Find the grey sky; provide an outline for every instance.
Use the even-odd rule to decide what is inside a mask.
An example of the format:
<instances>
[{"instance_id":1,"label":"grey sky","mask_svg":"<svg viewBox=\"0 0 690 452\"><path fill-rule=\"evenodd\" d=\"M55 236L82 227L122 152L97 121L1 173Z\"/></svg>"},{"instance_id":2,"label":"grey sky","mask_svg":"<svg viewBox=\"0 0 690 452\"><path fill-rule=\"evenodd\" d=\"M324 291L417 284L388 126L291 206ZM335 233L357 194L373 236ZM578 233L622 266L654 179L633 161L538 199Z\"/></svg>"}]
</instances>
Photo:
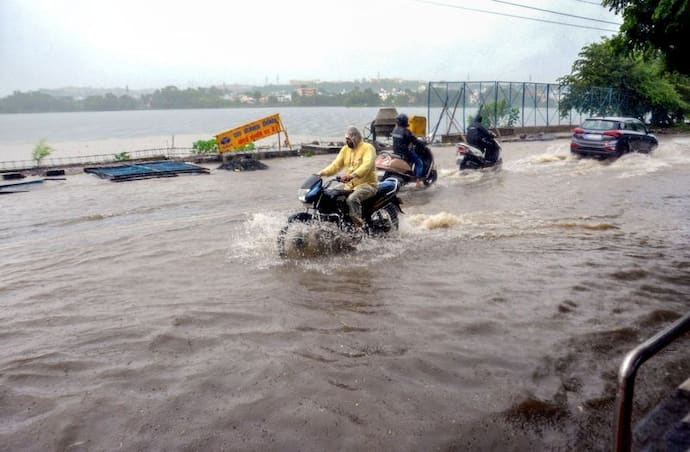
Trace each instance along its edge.
<instances>
[{"instance_id":1,"label":"grey sky","mask_svg":"<svg viewBox=\"0 0 690 452\"><path fill-rule=\"evenodd\" d=\"M495 0L351 0L347 2L319 0L221 2L210 0L179 2L156 0L0 0L0 97L19 91L70 86L143 89L175 85L181 88L238 83L261 85L298 79L347 80L378 77L429 80L494 80L552 82L569 72L582 47L612 35L618 26L512 6ZM621 19L591 0L515 0L511 3L615 22ZM483 13L461 8L484 10L605 29L594 30Z\"/></svg>"}]
</instances>

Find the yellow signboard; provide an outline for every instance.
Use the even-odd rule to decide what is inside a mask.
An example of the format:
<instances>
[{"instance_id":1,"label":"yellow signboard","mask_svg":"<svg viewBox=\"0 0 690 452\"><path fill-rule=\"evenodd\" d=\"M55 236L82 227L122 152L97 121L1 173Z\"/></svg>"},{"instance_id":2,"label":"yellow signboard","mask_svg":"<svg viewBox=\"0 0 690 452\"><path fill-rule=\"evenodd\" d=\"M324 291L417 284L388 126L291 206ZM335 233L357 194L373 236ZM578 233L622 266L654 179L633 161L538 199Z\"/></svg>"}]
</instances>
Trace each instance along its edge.
<instances>
[{"instance_id":1,"label":"yellow signboard","mask_svg":"<svg viewBox=\"0 0 690 452\"><path fill-rule=\"evenodd\" d=\"M426 137L426 117L422 116L411 116L409 119L409 129L415 136L420 137Z\"/></svg>"},{"instance_id":2,"label":"yellow signboard","mask_svg":"<svg viewBox=\"0 0 690 452\"><path fill-rule=\"evenodd\" d=\"M284 129L278 113L241 126L216 135L216 141L220 153L236 150L248 144L258 140L284 131Z\"/></svg>"}]
</instances>

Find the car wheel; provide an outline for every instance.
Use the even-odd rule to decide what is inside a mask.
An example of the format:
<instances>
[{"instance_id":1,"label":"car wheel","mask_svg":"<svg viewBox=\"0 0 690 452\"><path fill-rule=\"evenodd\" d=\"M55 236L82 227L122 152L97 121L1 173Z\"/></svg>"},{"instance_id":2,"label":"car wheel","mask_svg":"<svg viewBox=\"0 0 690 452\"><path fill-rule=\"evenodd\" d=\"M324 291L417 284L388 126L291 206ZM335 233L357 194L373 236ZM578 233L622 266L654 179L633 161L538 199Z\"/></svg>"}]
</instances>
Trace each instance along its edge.
<instances>
[{"instance_id":1,"label":"car wheel","mask_svg":"<svg viewBox=\"0 0 690 452\"><path fill-rule=\"evenodd\" d=\"M615 155L617 158L624 154L629 153L630 151L629 145L627 143L620 146L619 147Z\"/></svg>"}]
</instances>

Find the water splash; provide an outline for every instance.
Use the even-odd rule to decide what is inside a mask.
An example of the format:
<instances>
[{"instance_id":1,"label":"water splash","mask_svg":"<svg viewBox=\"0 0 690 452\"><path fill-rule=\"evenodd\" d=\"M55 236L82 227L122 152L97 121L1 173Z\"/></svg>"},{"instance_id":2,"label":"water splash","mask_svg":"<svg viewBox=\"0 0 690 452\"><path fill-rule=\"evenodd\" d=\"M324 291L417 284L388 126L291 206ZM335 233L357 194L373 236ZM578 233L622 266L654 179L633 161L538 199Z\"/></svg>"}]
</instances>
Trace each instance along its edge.
<instances>
[{"instance_id":1,"label":"water splash","mask_svg":"<svg viewBox=\"0 0 690 452\"><path fill-rule=\"evenodd\" d=\"M607 171L619 173L614 176L619 179L622 179L648 175L669 167L670 163L662 156L656 153L650 154L630 153L622 156L613 162L607 167Z\"/></svg>"},{"instance_id":2,"label":"water splash","mask_svg":"<svg viewBox=\"0 0 690 452\"><path fill-rule=\"evenodd\" d=\"M399 256L404 250L402 243L397 239L398 235L393 233L386 237L371 238L365 235L361 236L342 231L331 224L312 225L301 223L291 223L286 240L286 255L281 258L278 242L279 233L286 225L287 213L256 213L246 218L242 227L229 237L226 261L230 263L236 262L259 269L264 269L286 265L291 267L328 274L338 271L344 267L353 268L367 268L374 262L385 260L393 256ZM299 247L295 247L295 241L301 242Z\"/></svg>"},{"instance_id":3,"label":"water splash","mask_svg":"<svg viewBox=\"0 0 690 452\"><path fill-rule=\"evenodd\" d=\"M595 231L605 231L613 229L619 229L619 227L613 224L605 223L597 223L593 224L583 223L556 223L551 226L553 227L567 229L583 229Z\"/></svg>"},{"instance_id":4,"label":"water splash","mask_svg":"<svg viewBox=\"0 0 690 452\"><path fill-rule=\"evenodd\" d=\"M456 215L446 212L441 212L439 213L430 215L418 214L409 216L407 222L414 227L427 230L442 229L446 229L451 228L457 225L468 224L470 223L465 219Z\"/></svg>"},{"instance_id":5,"label":"water splash","mask_svg":"<svg viewBox=\"0 0 690 452\"><path fill-rule=\"evenodd\" d=\"M689 139L678 137L664 142L653 152L648 154L638 153L632 153L626 154L617 159L609 159L601 160L590 158L583 158L570 153L567 143L550 145L544 152L528 156L504 164L504 169L521 173L538 173L544 175L564 175L577 177L600 174L619 179L632 178L655 173L673 166L690 164L690 155L687 151Z\"/></svg>"},{"instance_id":6,"label":"water splash","mask_svg":"<svg viewBox=\"0 0 690 452\"><path fill-rule=\"evenodd\" d=\"M247 218L243 223L241 228L237 229L228 239L228 249L226 259L228 261L238 261L242 263L249 263L263 267L278 256L277 245L277 239L280 229L284 226L286 219L286 215L278 214L255 213Z\"/></svg>"},{"instance_id":7,"label":"water splash","mask_svg":"<svg viewBox=\"0 0 690 452\"><path fill-rule=\"evenodd\" d=\"M551 145L542 153L527 156L516 161L504 163L504 168L512 171L524 173L529 172L542 172L546 169L557 170L567 168L579 159L568 151L563 145Z\"/></svg>"}]
</instances>

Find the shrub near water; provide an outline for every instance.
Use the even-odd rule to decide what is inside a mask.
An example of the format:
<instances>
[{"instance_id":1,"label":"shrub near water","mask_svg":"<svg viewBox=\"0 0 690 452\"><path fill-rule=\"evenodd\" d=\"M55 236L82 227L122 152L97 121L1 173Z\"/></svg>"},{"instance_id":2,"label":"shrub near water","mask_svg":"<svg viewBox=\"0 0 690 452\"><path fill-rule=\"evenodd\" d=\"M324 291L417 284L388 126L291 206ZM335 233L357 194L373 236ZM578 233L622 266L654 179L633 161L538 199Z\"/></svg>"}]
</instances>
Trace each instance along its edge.
<instances>
[{"instance_id":1,"label":"shrub near water","mask_svg":"<svg viewBox=\"0 0 690 452\"><path fill-rule=\"evenodd\" d=\"M218 149L217 144L215 138L210 140L200 140L193 142L192 148L193 146L192 154L198 155L203 154L213 153L217 153Z\"/></svg>"},{"instance_id":2,"label":"shrub near water","mask_svg":"<svg viewBox=\"0 0 690 452\"><path fill-rule=\"evenodd\" d=\"M209 140L200 140L193 142L192 147L192 154L198 155L202 154L217 153L219 152L215 138ZM256 149L255 144L252 142L237 149L237 151L248 151Z\"/></svg>"},{"instance_id":3,"label":"shrub near water","mask_svg":"<svg viewBox=\"0 0 690 452\"><path fill-rule=\"evenodd\" d=\"M504 127L513 127L519 118L520 112L518 108L510 106L504 98L497 102L491 102L480 107L483 118L482 124L487 128ZM469 123L474 122L475 116L469 116ZM494 124L494 119L496 119L497 124Z\"/></svg>"},{"instance_id":4,"label":"shrub near water","mask_svg":"<svg viewBox=\"0 0 690 452\"><path fill-rule=\"evenodd\" d=\"M48 146L45 139L43 139L35 146L32 152L32 158L36 163L37 166L40 166L42 160L51 154L53 150L50 146Z\"/></svg>"}]
</instances>

